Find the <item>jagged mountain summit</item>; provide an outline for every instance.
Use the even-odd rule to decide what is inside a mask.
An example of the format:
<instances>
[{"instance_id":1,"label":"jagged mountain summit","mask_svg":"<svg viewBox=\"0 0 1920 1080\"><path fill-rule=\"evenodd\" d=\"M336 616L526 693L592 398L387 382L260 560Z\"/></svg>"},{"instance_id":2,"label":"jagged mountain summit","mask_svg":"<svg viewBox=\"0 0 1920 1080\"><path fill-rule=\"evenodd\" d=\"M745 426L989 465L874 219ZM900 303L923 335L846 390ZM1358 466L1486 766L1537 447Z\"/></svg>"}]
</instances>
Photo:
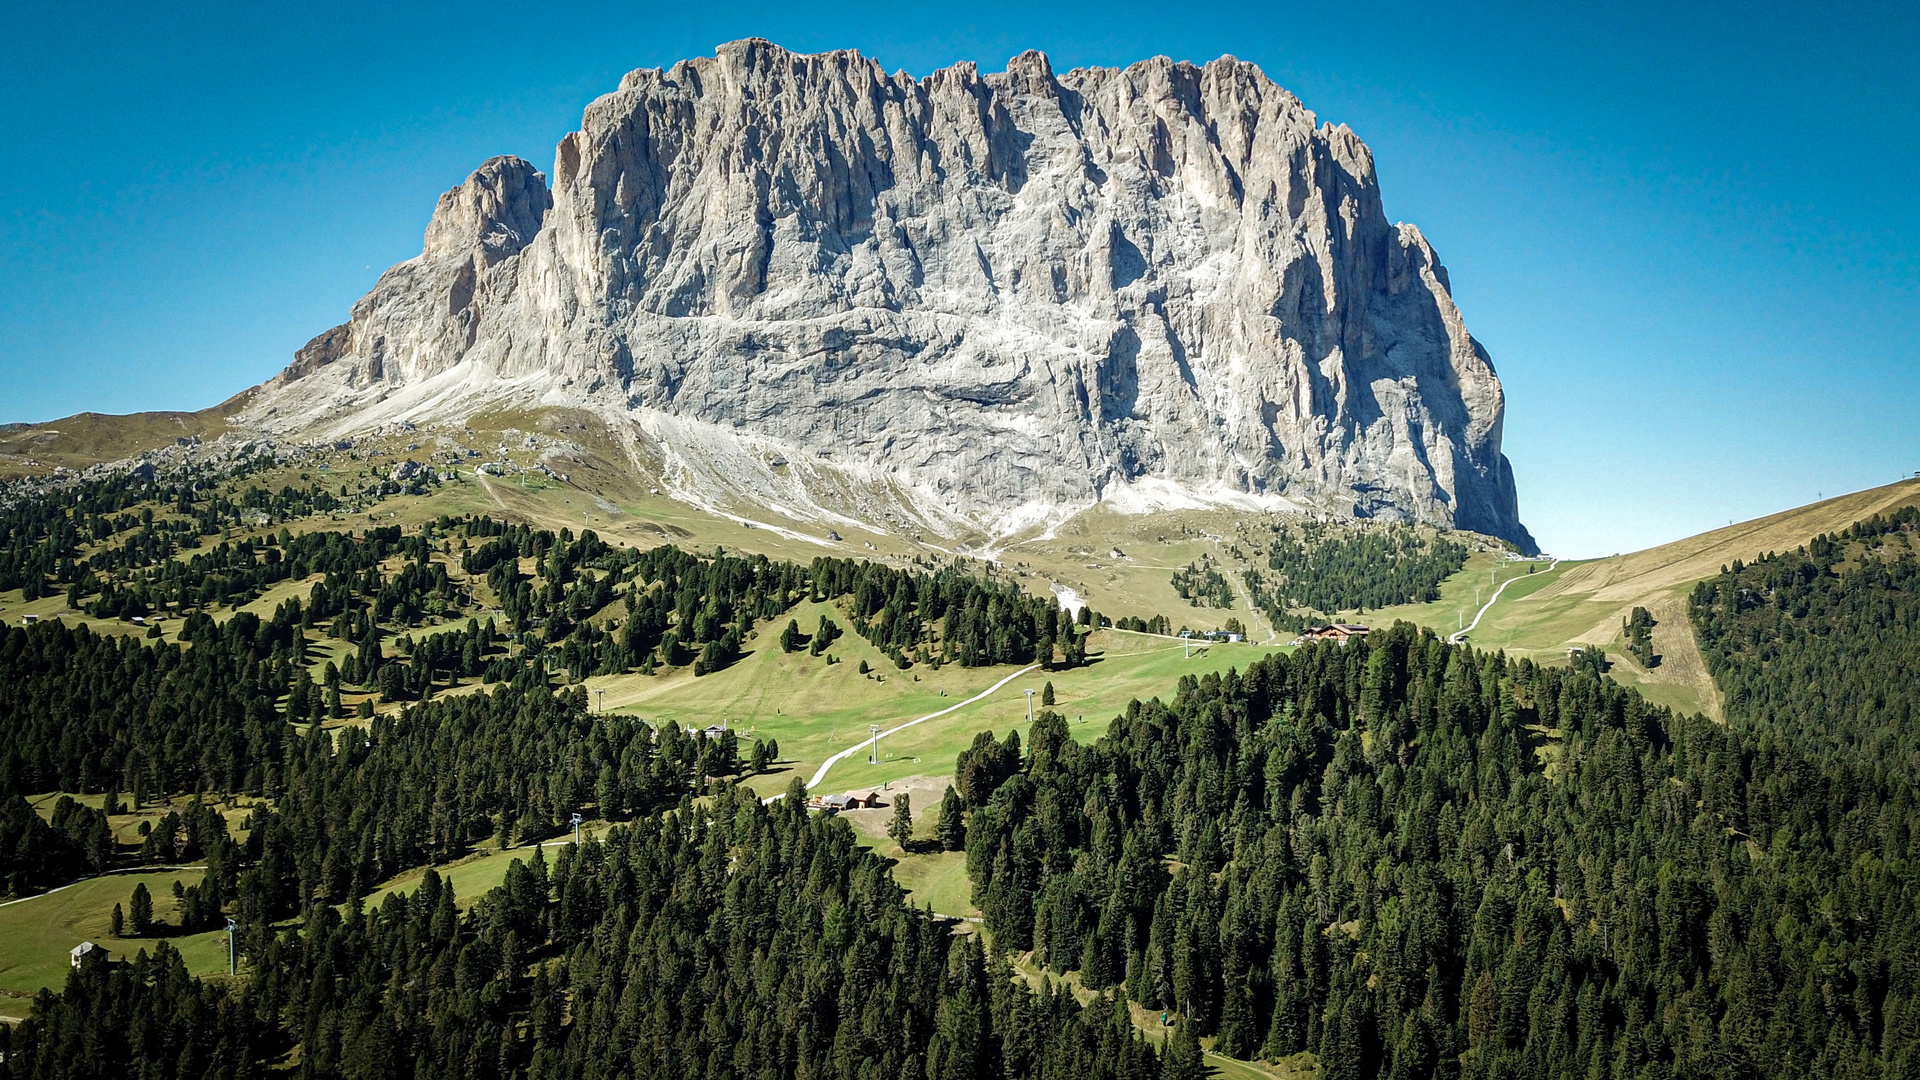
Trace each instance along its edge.
<instances>
[{"instance_id":1,"label":"jagged mountain summit","mask_svg":"<svg viewBox=\"0 0 1920 1080\"><path fill-rule=\"evenodd\" d=\"M395 422L454 422L481 409L565 404L599 413L678 495L710 505L751 504L826 523L909 522L942 535L1006 535L1104 503L1121 510L1216 504L1419 521L1500 535L1531 549L1502 447L1502 385L1451 300L1447 273L1417 228L1385 219L1369 150L1348 127L1327 125L1254 66L1227 56L1200 66L1163 59L1055 74L1044 54L1025 52L996 74L963 63L915 80L849 50L806 56L747 39L695 60L629 74L559 144L551 182L521 158L494 157L438 202L421 255L389 269L344 324L315 337L237 418L272 432L337 437Z\"/></svg>"}]
</instances>

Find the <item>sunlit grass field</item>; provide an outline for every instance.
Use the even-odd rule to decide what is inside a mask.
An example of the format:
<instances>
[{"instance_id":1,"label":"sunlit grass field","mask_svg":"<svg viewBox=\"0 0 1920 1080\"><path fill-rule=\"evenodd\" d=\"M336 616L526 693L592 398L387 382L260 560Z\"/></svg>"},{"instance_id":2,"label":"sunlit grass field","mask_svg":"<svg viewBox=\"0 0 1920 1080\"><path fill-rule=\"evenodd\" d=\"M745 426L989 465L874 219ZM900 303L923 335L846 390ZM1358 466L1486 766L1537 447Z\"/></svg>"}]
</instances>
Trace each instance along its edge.
<instances>
[{"instance_id":1,"label":"sunlit grass field","mask_svg":"<svg viewBox=\"0 0 1920 1080\"><path fill-rule=\"evenodd\" d=\"M611 723L635 719L697 727L724 722L748 735L778 740L784 769L755 778L751 784L765 796L783 791L793 774L808 781L824 759L868 737L871 725L886 730L968 700L1021 669L1009 666L975 668L917 666L903 672L869 643L848 631L827 650L839 661L832 665L808 652L782 653L776 641L784 620L762 625L748 655L727 670L695 678L687 669L654 676L634 674L590 678L586 683L595 708L603 701ZM1057 712L1066 716L1077 738L1093 739L1135 698L1171 697L1181 676L1243 668L1275 648L1242 644L1186 649L1177 639L1109 631L1094 634L1087 667L1049 672L1036 669L1012 681L993 696L880 740L881 763L870 764L864 751L836 764L820 787L825 792L875 785L917 774L950 772L954 758L983 729L999 733L1027 725L1027 689L1038 712L1045 684L1054 685ZM844 629L848 620L830 604L805 604L791 615L809 632L824 612ZM860 674L862 660L872 670Z\"/></svg>"},{"instance_id":2,"label":"sunlit grass field","mask_svg":"<svg viewBox=\"0 0 1920 1080\"><path fill-rule=\"evenodd\" d=\"M1434 603L1405 605L1357 615L1360 620L1378 626L1403 618L1445 635L1468 622L1502 581L1513 580L1467 638L1471 645L1545 663L1565 664L1569 649L1593 645L1605 648L1612 664L1610 674L1656 703L1720 718L1719 695L1696 644L1686 606L1693 586L1736 560L1750 561L1770 552L1793 551L1819 534L1840 530L1857 521L1920 501L1920 480L1908 480L1729 526L1642 551L1583 561L1562 561L1551 571L1543 564L1510 563L1497 553L1478 553L1440 588L1441 598ZM1645 606L1656 621L1652 646L1661 659L1655 668L1644 668L1627 655L1622 622L1636 606Z\"/></svg>"},{"instance_id":3,"label":"sunlit grass field","mask_svg":"<svg viewBox=\"0 0 1920 1080\"><path fill-rule=\"evenodd\" d=\"M125 959L163 939L181 952L191 972L204 975L224 972L228 964L226 934L222 930L183 936L114 939L110 935L110 915L116 902L125 908L136 884L144 883L153 897L156 919L174 919L173 882L195 885L203 875L197 870L115 874L90 879L63 889L0 906L0 1015L24 1016L30 1005L26 999L43 987L56 988L64 985L70 965L70 950L83 941L92 941L116 959Z\"/></svg>"}]
</instances>

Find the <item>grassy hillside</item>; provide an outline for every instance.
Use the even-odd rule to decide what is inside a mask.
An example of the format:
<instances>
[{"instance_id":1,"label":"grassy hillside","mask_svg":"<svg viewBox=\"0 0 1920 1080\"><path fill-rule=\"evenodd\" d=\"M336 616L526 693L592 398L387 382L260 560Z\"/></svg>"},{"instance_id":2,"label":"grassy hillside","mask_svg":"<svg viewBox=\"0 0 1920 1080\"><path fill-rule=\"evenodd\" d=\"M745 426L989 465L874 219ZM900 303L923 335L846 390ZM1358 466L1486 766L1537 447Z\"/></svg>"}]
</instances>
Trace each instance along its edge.
<instances>
[{"instance_id":1,"label":"grassy hillside","mask_svg":"<svg viewBox=\"0 0 1920 1080\"><path fill-rule=\"evenodd\" d=\"M831 529L765 508L693 506L668 496L656 462L596 417L568 410L543 409L479 415L461 429L378 437L242 481L264 487L383 473L401 460L431 460L456 467L460 477L426 495L396 496L297 528L362 528L373 523L413 526L442 514L487 513L548 528L592 529L616 544L753 552L804 563L820 555L865 558L898 566L947 560L958 554L992 555L1023 587L1038 595L1069 594L1111 617L1165 615L1173 625L1213 630L1235 617L1264 644L1286 640L1253 607L1241 571L1261 565L1267 517L1221 510L1181 510L1131 517L1097 507L1053 528L986 546L983 537L941 538L912 530ZM1597 645L1609 650L1615 675L1662 704L1719 715L1717 698L1686 623L1684 597L1690 585L1736 559L1796 547L1814 535L1920 499L1920 481L1905 481L1720 529L1645 551L1554 567L1508 560L1499 546L1480 542L1463 570L1441 585L1439 601L1342 614L1382 626L1402 617L1448 634L1468 624L1500 585L1512 581L1468 636L1475 644L1562 663L1573 646ZM748 726L763 725L806 765L842 748L870 723L895 724L979 692L1006 672L894 672L864 641L840 646L850 665L829 675L821 662L777 661L763 650L711 685L682 673L658 679L630 675L593 684L626 711L704 721L731 709ZM187 434L218 435L226 405L198 413L92 414L0 431L0 465L12 469L30 456L44 466L102 461ZM1206 558L1223 573L1234 595L1231 608L1198 607L1175 593L1172 572ZM1652 636L1661 664L1646 670L1627 656L1619 623L1636 606L1645 606L1658 622ZM1098 680L1156 692L1152 680L1168 673L1116 650ZM48 616L66 607L58 596L23 604L17 595L0 595L0 614ZM940 722L899 741L898 754L926 753L952 722ZM1015 692L1000 716L985 702L955 714L1009 722L1022 699ZM1085 707L1096 713L1124 706L1124 696L1093 691ZM484 476L475 468L480 460L505 461L512 476ZM862 679L854 669L865 658L885 679ZM141 632L124 624L86 620L105 632ZM794 728L786 713L807 712L817 722ZM250 605L269 612L278 595ZM800 613L808 629L818 613Z\"/></svg>"},{"instance_id":2,"label":"grassy hillside","mask_svg":"<svg viewBox=\"0 0 1920 1080\"><path fill-rule=\"evenodd\" d=\"M592 529L613 543L645 547L670 542L695 550L755 552L804 563L827 553L895 564L945 562L961 549L919 532L845 530L836 542L825 527L754 508L702 508L672 499L643 456L595 418L561 410L479 416L459 433L407 434L370 440L240 481L269 488L383 475L399 460L433 460L455 468L460 476L425 495L394 495L349 512L302 522L297 528L363 528L372 523L413 526L442 514L487 513L548 528ZM1494 590L1512 581L1468 637L1476 644L1561 663L1572 646L1600 645L1614 658L1614 674L1663 704L1718 715L1718 702L1685 620L1684 595L1691 584L1736 559L1796 547L1812 536L1920 498L1920 480L1833 499L1636 553L1554 567L1508 560L1503 549L1480 543L1463 570L1442 584L1438 602L1343 614L1381 626L1403 617L1447 634L1470 623ZM1052 530L1008 541L992 553L1013 579L1035 595L1069 594L1111 617L1165 615L1175 627L1217 628L1236 617L1260 643L1286 640L1253 607L1240 572L1261 565L1268 524L1261 515L1195 509L1127 517L1097 507ZM806 765L842 748L873 722L890 726L979 692L1005 672L894 673L863 641L841 646L850 664L827 677L822 663L774 663L758 654L714 685L697 687L686 673L655 679L629 675L606 683L608 703L703 723L730 709L748 726L803 710L818 721L773 734ZM209 412L85 418L7 432L0 448L32 439L74 455L102 457L177 429L220 422ZM1221 570L1234 595L1230 608L1198 607L1176 594L1172 572L1204 559ZM1652 635L1661 664L1645 670L1626 655L1619 623L1636 606L1645 606L1658 622ZM25 603L0 594L0 616L51 615L66 607L60 596ZM951 721L898 740L897 753L919 750ZM478 460L506 461L512 476L482 476ZM1142 675L1119 682L1145 688L1164 671L1142 667ZM85 620L105 632L143 632L126 624ZM863 658L885 677L863 680L854 670ZM1095 711L1123 707L1125 697L1105 695ZM275 594L249 605L265 614L283 597ZM985 702L952 718L992 711ZM281 593L303 592L308 583L289 583ZM818 613L800 613L809 629Z\"/></svg>"},{"instance_id":3,"label":"grassy hillside","mask_svg":"<svg viewBox=\"0 0 1920 1080\"><path fill-rule=\"evenodd\" d=\"M115 415L86 412L40 424L15 424L0 426L0 478L25 475L44 475L56 467L79 469L101 462L117 460L185 438L214 439L228 429L224 418L240 399L198 412L165 411Z\"/></svg>"},{"instance_id":4,"label":"grassy hillside","mask_svg":"<svg viewBox=\"0 0 1920 1080\"><path fill-rule=\"evenodd\" d=\"M1381 624L1402 617L1447 633L1474 617L1475 590L1488 597L1501 581L1517 577L1467 637L1472 643L1545 662L1565 662L1569 648L1594 644L1605 649L1613 665L1611 674L1657 703L1720 717L1719 696L1700 656L1686 612L1686 598L1693 585L1736 560L1750 561L1768 552L1794 550L1818 534L1840 529L1863 518L1920 502L1920 480L1911 480L1831 499L1636 552L1594 560L1563 563L1528 575L1524 564L1494 565L1489 556L1475 556L1466 569L1445 584L1440 603L1389 609L1366 617ZM1645 606L1657 621L1652 642L1661 662L1649 671L1627 654L1621 624L1635 606Z\"/></svg>"},{"instance_id":5,"label":"grassy hillside","mask_svg":"<svg viewBox=\"0 0 1920 1080\"><path fill-rule=\"evenodd\" d=\"M847 629L851 621L836 603L805 604L752 628L743 659L697 679L687 667L652 676L635 673L590 678L586 683L606 725L669 724L703 727L721 719L752 738L780 740L785 768L752 781L760 795L776 793L795 777L810 778L838 753L857 751L824 772L820 792L887 787L887 799L912 791L922 840L928 837L953 758L979 731L1024 727L1042 687L1051 686L1050 707L1066 716L1071 736L1086 742L1105 732L1108 720L1134 698L1171 697L1182 677L1242 668L1277 649L1272 643L1212 646L1198 651L1174 638L1110 630L1093 634L1084 667L1052 672L1016 666L898 669L876 648L850 631L830 647L833 658L781 651L775 642L788 617L809 631L826 617ZM1475 549L1465 568L1444 583L1436 602L1351 614L1378 625L1406 617L1446 634L1459 628L1477 644L1551 662L1563 661L1570 645L1603 645L1614 655L1618 677L1639 684L1654 700L1717 713L1712 690L1685 619L1684 596L1690 584L1730 561L1797 545L1817 533L1920 498L1920 481L1838 499L1624 557L1554 565L1517 561L1488 546ZM293 526L343 528L374 522L411 525L442 514L487 512L551 527L593 528L616 541L645 546L668 539L695 548L742 548L802 562L821 549L895 562L949 554L916 536L832 543L785 526L770 527L681 504L630 486L583 487L555 470L495 479L469 472L425 495L398 497L354 506L352 512ZM1001 561L1036 592L1071 590L1110 614L1166 614L1178 623L1206 626L1231 615L1259 626L1244 593L1245 578L1231 577L1232 606L1197 609L1174 594L1167 577L1178 566L1204 558L1231 574L1261 558L1260 543L1271 522L1194 512L1130 519L1095 512L1058 531L1004 548ZM124 900L136 876L153 878L149 888L163 898L181 873L147 872L83 881L68 889L0 908L0 1013L7 1010L6 996L62 981L67 949L82 937L103 942L111 905ZM884 835L889 810L880 807L847 815L872 848L888 859L914 902L963 919L977 917L963 856L896 844ZM467 904L504 880L513 861L531 852L453 849L464 856L441 870ZM1660 622L1653 643L1665 661L1648 671L1631 662L1621 644L1620 620L1633 606L1646 606ZM360 448L340 462L337 478L380 474L397 457L417 452L413 447ZM225 936L217 932L176 939L194 971L219 971L224 959ZM1311 1060L1295 1055L1278 1071L1223 1059L1212 1061L1223 1075L1251 1079L1318 1073ZM303 632L293 634L282 664L319 664L348 650L341 640L307 643ZM312 590L317 574L273 585L239 607L266 615L283 600ZM1366 918L1323 917L1319 937L1363 939ZM1120 773L1100 768L1081 772L1093 786L1053 806L1097 806L1098 786ZM1554 757L1555 748L1511 742L1505 768ZM414 868L386 881L366 902L417 887L425 871ZM1165 761L1194 745L1225 745L1188 739L1147 749L1135 762ZM1350 881L1378 880L1376 864L1342 839L1339 854L1361 870ZM222 518L207 527L207 537L256 530L251 516ZM65 602L58 596L26 603L17 592L0 600L21 605L14 613L52 613ZM618 605L600 596L573 614L580 621L617 617ZM1192 851L1158 850L1148 856L1208 869L1203 846ZM473 605L461 601L456 623L500 600L471 581ZM872 728L892 730L911 723L882 741L877 762L858 752ZM1431 777L1472 775L1470 756L1432 766ZM1528 670L1526 678L1545 680L1537 701L1561 700L1552 690L1561 673ZM110 822L124 842L139 823L131 814ZM1155 1033L1162 1031L1152 1010L1139 1009L1134 1022ZM619 572L617 560L565 580L592 585L591 572ZM1385 957L1390 938L1377 936L1366 943L1369 956ZM1008 909L985 891L981 902L992 920ZM1122 893L1092 886L1074 905ZM1435 908L1428 926L1465 925ZM1250 869L1280 865L1248 849ZM474 760L466 742L449 754L462 765ZM1549 922L1559 925L1543 889L1536 896ZM112 620L88 620L114 632L137 632ZM566 459L566 472L595 467L578 457ZM433 620L410 616L406 630L417 633ZM1373 583L1371 559L1351 575ZM408 863L391 863L361 880L374 880ZM453 566L452 546L430 558ZM669 801L687 789L684 776L665 796ZM993 815L975 817L973 826L990 831ZM1205 716L1191 697L1183 707L1196 719ZM1330 828L1346 828L1334 802ZM304 479L311 461L285 470ZM1524 940L1504 930L1490 940ZM1278 889L1254 886L1255 894L1277 895ZM1578 726L1549 733L1556 742ZM1358 1015L1328 1006L1327 1016ZM1267 912L1253 925L1276 925ZM35 800L44 813L53 794ZM198 637L194 649L208 648L211 639ZM551 835L547 817L536 835ZM597 726L574 714L581 729ZM803 592L780 592L780 603ZM747 799L742 814L759 812ZM1255 765L1242 776L1264 776Z\"/></svg>"},{"instance_id":6,"label":"grassy hillside","mask_svg":"<svg viewBox=\"0 0 1920 1080\"><path fill-rule=\"evenodd\" d=\"M767 796L783 790L793 774L808 781L824 759L868 737L871 724L887 730L974 697L1021 669L1014 667L917 666L901 672L868 642L849 632L827 650L839 661L832 665L808 652L782 653L774 640L779 628L763 625L749 655L728 669L696 678L686 668L655 676L636 674L591 677L585 684L611 715L701 727L721 720L756 737L777 739L787 768L755 779L754 786ZM955 756L982 730L1004 731L1026 725L1026 689L1035 690L1035 708L1048 681L1055 687L1055 710L1066 716L1079 738L1094 739L1131 699L1170 695L1181 675L1243 669L1272 648L1252 645L1222 645L1188 651L1178 640L1117 631L1095 634L1087 667L1050 672L1034 669L988 698L881 740L882 763L872 766L863 751L836 764L820 787L825 792L872 786L918 774L950 771ZM793 614L809 632L824 612L844 628L848 620L829 604L802 604ZM863 659L872 670L864 676L858 669Z\"/></svg>"},{"instance_id":7,"label":"grassy hillside","mask_svg":"<svg viewBox=\"0 0 1920 1080\"><path fill-rule=\"evenodd\" d=\"M126 904L136 884L144 883L154 898L157 918L172 918L173 908L172 887L176 880L188 885L199 882L200 870L113 874L91 879L61 890L0 905L0 1016L24 1017L31 1003L28 999L42 987L58 988L65 983L72 948L86 939L95 942L117 958L127 957L143 948L151 949L158 939L115 939L109 936L109 919L114 904ZM179 950L192 973L206 975L227 970L227 948L224 930L163 939Z\"/></svg>"},{"instance_id":8,"label":"grassy hillside","mask_svg":"<svg viewBox=\"0 0 1920 1080\"><path fill-rule=\"evenodd\" d=\"M1218 630L1232 617L1246 625L1255 641L1283 640L1252 605L1240 571L1256 565L1270 516L1201 508L1128 516L1098 506L1056 526L996 540L975 534L944 538L913 527L873 528L790 518L777 508L742 505L698 506L676 500L650 452L595 416L574 410L545 408L484 413L458 427L357 438L351 447L315 452L293 464L247 476L233 488L357 484L369 475L383 476L400 461L415 460L458 471L459 478L425 495L398 495L298 524L296 532L319 528L360 529L372 524L413 526L442 514L490 514L548 529L593 529L610 542L645 547L672 542L691 549L745 551L803 563L823 555L869 559L893 565L965 557L993 558L1035 595L1070 593L1111 617L1166 615L1174 627ZM212 440L227 430L224 418L242 399L196 413L84 414L58 421L0 429L0 478L115 461L192 436ZM1212 560L1231 584L1234 603L1229 609L1197 606L1180 597L1170 582L1174 571L1203 558ZM63 606L53 598L27 608L0 594L4 613L47 615ZM477 469L482 462L503 463L508 475L487 477Z\"/></svg>"}]
</instances>

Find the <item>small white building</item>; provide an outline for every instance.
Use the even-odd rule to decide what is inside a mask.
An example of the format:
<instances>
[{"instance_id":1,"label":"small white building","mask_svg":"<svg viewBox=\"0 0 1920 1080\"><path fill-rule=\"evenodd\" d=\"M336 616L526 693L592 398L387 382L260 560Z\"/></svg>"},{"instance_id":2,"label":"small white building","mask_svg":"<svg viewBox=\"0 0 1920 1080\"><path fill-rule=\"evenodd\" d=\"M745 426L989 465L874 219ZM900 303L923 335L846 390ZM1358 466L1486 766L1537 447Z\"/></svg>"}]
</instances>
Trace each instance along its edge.
<instances>
[{"instance_id":1,"label":"small white building","mask_svg":"<svg viewBox=\"0 0 1920 1080\"><path fill-rule=\"evenodd\" d=\"M71 964L72 968L79 968L87 956L101 949L92 941L83 941L70 951Z\"/></svg>"}]
</instances>

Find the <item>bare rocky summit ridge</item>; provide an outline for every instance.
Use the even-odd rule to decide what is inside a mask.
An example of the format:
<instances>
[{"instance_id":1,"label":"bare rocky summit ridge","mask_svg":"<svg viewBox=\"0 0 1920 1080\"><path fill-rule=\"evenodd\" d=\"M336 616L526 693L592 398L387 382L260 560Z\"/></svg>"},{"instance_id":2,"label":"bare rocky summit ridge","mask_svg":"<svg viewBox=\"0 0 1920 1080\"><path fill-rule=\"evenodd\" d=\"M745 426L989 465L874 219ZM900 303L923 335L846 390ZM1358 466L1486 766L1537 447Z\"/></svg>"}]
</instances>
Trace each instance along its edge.
<instances>
[{"instance_id":1,"label":"bare rocky summit ridge","mask_svg":"<svg viewBox=\"0 0 1920 1080\"><path fill-rule=\"evenodd\" d=\"M391 268L342 325L315 338L239 418L272 432L339 436L393 422L450 422L483 408L564 404L596 410L684 497L716 505L749 503L824 522L910 522L943 535L1010 533L1105 502L1121 510L1214 503L1419 521L1498 534L1531 549L1501 446L1503 389L1451 299L1446 271L1417 228L1385 219L1369 150L1347 127L1326 125L1252 65L1227 56L1201 66L1161 59L1058 73L1035 51L988 75L965 63L914 80L849 50L806 56L748 39L666 69L637 70L586 110L581 129L560 141L551 184L525 160L495 157L439 201L420 256Z\"/></svg>"}]
</instances>

